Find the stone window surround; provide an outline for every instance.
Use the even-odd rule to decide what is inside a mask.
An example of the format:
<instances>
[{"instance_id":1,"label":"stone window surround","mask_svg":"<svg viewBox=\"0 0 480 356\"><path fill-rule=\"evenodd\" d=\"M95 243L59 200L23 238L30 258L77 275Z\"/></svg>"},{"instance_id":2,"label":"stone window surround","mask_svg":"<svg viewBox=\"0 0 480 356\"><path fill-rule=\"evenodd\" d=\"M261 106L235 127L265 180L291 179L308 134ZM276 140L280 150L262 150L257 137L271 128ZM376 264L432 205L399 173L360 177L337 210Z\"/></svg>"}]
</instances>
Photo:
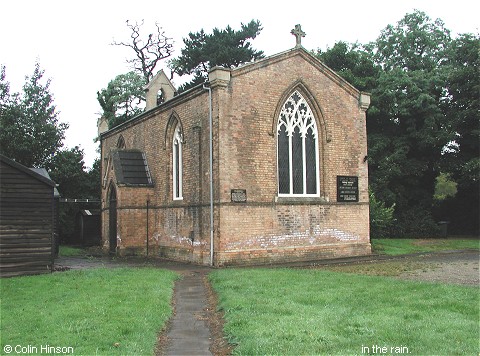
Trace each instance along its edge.
<instances>
[{"instance_id":1,"label":"stone window surround","mask_svg":"<svg viewBox=\"0 0 480 356\"><path fill-rule=\"evenodd\" d=\"M181 125L177 124L174 132L172 144L172 166L173 170L172 174L173 180L173 200L183 200L183 159L182 144L183 140L181 130Z\"/></svg>"},{"instance_id":2,"label":"stone window surround","mask_svg":"<svg viewBox=\"0 0 480 356\"><path fill-rule=\"evenodd\" d=\"M320 177L319 167L320 163L318 150L319 146L318 138L319 134L314 114L309 105L307 100L303 97L300 91L295 89L290 94L282 105L282 109L279 114L277 120L277 166L278 174L277 176L278 198L320 198ZM292 149L292 138L295 128L300 128L299 133L302 139L302 163L303 173L302 177L303 181L302 185L303 189L303 194L293 194ZM290 183L289 193L280 193L280 170L278 157L279 149L279 131L284 125L289 141L289 185ZM307 193L306 173L307 168L305 146L305 137L308 130L312 130L314 139L315 149L315 194ZM293 111L287 112L287 104L292 103L292 99L296 96L300 99L294 104L295 108ZM299 112L300 106L306 107L307 111ZM297 114L301 114L299 118L298 119Z\"/></svg>"}]
</instances>

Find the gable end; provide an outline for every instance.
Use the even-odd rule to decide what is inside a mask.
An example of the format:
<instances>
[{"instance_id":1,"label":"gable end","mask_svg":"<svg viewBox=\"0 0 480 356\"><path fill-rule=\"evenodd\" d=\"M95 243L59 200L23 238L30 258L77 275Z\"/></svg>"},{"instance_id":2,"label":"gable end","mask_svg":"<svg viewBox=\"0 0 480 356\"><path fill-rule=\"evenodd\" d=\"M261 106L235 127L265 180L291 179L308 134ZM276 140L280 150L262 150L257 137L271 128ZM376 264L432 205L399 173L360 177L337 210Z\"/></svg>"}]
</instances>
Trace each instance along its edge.
<instances>
[{"instance_id":1,"label":"gable end","mask_svg":"<svg viewBox=\"0 0 480 356\"><path fill-rule=\"evenodd\" d=\"M360 91L353 86L334 71L327 66L321 61L301 47L300 48L296 48L259 60L255 62L246 64L231 71L231 76L233 77L242 75L259 68L269 66L281 61L297 56L301 57L310 64L343 89L358 100L360 96Z\"/></svg>"}]
</instances>

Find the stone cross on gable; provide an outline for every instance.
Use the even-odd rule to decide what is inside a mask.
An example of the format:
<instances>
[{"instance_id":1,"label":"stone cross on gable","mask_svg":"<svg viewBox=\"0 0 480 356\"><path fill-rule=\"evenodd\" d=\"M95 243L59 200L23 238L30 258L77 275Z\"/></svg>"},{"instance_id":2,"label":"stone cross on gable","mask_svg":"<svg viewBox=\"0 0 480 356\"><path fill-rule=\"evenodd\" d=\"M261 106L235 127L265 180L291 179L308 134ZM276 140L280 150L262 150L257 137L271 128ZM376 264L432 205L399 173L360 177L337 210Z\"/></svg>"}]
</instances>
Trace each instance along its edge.
<instances>
[{"instance_id":1,"label":"stone cross on gable","mask_svg":"<svg viewBox=\"0 0 480 356\"><path fill-rule=\"evenodd\" d=\"M296 24L294 29L291 30L291 34L293 34L296 38L296 46L294 47L301 47L301 38L304 37L305 37L306 33L302 31L301 26L300 24Z\"/></svg>"}]
</instances>

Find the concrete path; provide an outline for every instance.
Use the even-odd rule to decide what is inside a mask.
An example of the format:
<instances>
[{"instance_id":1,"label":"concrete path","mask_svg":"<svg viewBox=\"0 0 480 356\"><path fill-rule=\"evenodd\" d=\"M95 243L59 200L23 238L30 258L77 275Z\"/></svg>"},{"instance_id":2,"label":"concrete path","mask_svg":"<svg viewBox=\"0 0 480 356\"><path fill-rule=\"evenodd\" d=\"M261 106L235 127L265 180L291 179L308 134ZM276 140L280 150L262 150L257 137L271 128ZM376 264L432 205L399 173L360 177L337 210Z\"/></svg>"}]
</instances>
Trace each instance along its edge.
<instances>
[{"instance_id":1,"label":"concrete path","mask_svg":"<svg viewBox=\"0 0 480 356\"><path fill-rule=\"evenodd\" d=\"M208 319L206 311L207 305L207 294L203 279L207 272L205 270L195 271L187 271L181 280L177 281L175 286L174 311L174 315L170 322L171 324L166 336L168 341L165 353L167 355L213 355L209 350L212 339L210 331L207 322Z\"/></svg>"}]
</instances>

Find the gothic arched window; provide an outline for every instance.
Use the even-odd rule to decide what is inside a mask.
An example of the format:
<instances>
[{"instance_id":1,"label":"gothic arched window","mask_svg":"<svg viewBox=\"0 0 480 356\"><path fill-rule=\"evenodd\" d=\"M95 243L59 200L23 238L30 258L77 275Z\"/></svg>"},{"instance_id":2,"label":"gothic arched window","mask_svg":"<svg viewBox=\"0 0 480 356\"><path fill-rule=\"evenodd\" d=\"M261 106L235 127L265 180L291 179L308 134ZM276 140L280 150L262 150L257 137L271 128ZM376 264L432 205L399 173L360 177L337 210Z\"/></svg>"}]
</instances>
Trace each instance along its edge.
<instances>
[{"instance_id":1,"label":"gothic arched window","mask_svg":"<svg viewBox=\"0 0 480 356\"><path fill-rule=\"evenodd\" d=\"M278 190L279 196L319 196L319 166L318 143L318 134L316 122L312 111L306 100L298 91L294 91L292 95L287 99L282 108L278 119L277 128L277 153L278 175Z\"/></svg>"},{"instance_id":2,"label":"gothic arched window","mask_svg":"<svg viewBox=\"0 0 480 356\"><path fill-rule=\"evenodd\" d=\"M183 171L182 166L182 140L181 125L177 124L174 132L173 139L173 148L172 152L173 164L173 200L179 200L183 199L182 184Z\"/></svg>"},{"instance_id":3,"label":"gothic arched window","mask_svg":"<svg viewBox=\"0 0 480 356\"><path fill-rule=\"evenodd\" d=\"M120 135L117 141L117 143L116 147L119 149L125 149L126 147L125 140L123 136L124 135Z\"/></svg>"}]
</instances>

